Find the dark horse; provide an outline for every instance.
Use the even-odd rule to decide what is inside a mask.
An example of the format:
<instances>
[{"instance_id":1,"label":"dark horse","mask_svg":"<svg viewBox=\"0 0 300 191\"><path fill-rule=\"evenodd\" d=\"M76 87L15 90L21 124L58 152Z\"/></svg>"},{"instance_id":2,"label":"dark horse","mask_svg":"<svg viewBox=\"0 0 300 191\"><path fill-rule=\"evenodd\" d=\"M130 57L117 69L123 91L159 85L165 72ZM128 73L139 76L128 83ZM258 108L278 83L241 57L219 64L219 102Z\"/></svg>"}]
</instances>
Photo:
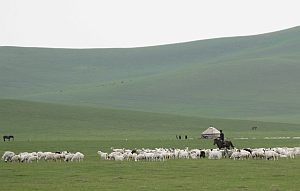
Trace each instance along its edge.
<instances>
[{"instance_id":1,"label":"dark horse","mask_svg":"<svg viewBox=\"0 0 300 191\"><path fill-rule=\"evenodd\" d=\"M3 137L4 143L6 140L10 141L10 139L14 140L14 136L10 135L4 135Z\"/></svg>"},{"instance_id":2,"label":"dark horse","mask_svg":"<svg viewBox=\"0 0 300 191\"><path fill-rule=\"evenodd\" d=\"M250 129L254 130L257 130L257 126L254 126Z\"/></svg>"},{"instance_id":3,"label":"dark horse","mask_svg":"<svg viewBox=\"0 0 300 191\"><path fill-rule=\"evenodd\" d=\"M219 149L224 148L228 149L233 148L234 148L234 146L231 141L229 141L225 140L224 142L221 140L216 138L215 140L214 138L214 145L218 145L217 146Z\"/></svg>"}]
</instances>

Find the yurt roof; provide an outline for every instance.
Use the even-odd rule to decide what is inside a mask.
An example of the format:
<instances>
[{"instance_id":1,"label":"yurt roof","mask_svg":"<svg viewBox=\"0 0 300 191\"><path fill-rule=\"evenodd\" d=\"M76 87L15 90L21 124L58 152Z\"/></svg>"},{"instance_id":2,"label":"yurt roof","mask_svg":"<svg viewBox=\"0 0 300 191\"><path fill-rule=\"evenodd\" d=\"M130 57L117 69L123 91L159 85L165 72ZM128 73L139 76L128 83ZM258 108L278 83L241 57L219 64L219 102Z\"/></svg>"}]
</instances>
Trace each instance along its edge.
<instances>
[{"instance_id":1,"label":"yurt roof","mask_svg":"<svg viewBox=\"0 0 300 191\"><path fill-rule=\"evenodd\" d=\"M203 132L201 133L204 134L220 134L220 131L217 129L213 127L210 127Z\"/></svg>"}]
</instances>

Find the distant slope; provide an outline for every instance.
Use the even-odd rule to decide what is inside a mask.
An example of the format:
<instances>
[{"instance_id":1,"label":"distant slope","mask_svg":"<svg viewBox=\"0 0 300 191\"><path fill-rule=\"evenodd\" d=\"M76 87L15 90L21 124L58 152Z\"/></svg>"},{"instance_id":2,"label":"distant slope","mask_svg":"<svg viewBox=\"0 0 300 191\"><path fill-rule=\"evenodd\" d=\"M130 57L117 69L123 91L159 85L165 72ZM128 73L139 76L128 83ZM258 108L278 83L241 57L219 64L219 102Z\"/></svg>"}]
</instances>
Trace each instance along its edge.
<instances>
[{"instance_id":1,"label":"distant slope","mask_svg":"<svg viewBox=\"0 0 300 191\"><path fill-rule=\"evenodd\" d=\"M174 140L176 134L187 135L191 138L197 138L208 126L213 125L218 128L222 128L226 133L226 137L230 139L237 137L255 137L258 139L275 136L295 136L299 135L300 129L298 125L278 123L271 123L252 121L216 119L180 116L175 115L112 109L98 108L79 106L73 106L58 104L54 104L14 100L0 100L0 135L12 134L16 137L18 141L51 140L123 140L127 139L134 140ZM254 132L249 129L253 126L257 126L260 128Z\"/></svg>"},{"instance_id":2,"label":"distant slope","mask_svg":"<svg viewBox=\"0 0 300 191\"><path fill-rule=\"evenodd\" d=\"M0 97L7 98L34 100L48 102L87 105L94 106L169 113L185 115L224 118L255 119L300 123L300 85L300 26L283 31L255 36L216 39L152 47L125 49L87 49L83 50L0 47Z\"/></svg>"}]
</instances>

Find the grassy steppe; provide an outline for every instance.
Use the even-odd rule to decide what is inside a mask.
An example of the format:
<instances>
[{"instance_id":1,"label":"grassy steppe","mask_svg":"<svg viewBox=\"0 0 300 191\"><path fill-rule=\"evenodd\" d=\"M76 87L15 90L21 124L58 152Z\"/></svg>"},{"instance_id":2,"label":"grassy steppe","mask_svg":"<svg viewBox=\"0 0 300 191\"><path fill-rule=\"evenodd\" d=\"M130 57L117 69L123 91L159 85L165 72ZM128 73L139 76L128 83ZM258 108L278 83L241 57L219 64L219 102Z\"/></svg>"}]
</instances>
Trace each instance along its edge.
<instances>
[{"instance_id":1,"label":"grassy steppe","mask_svg":"<svg viewBox=\"0 0 300 191\"><path fill-rule=\"evenodd\" d=\"M294 124L261 122L257 121L237 120L191 117L145 112L99 108L53 104L34 102L10 100L0 100L0 134L14 134L18 139L23 141L34 140L124 140L167 139L174 139L176 134L187 135L194 139L198 138L201 132L211 125L224 130L227 138L238 138L242 137L255 138L274 137L278 136L285 137L299 136L300 125ZM250 130L252 126L259 126L259 131L253 131Z\"/></svg>"},{"instance_id":2,"label":"grassy steppe","mask_svg":"<svg viewBox=\"0 0 300 191\"><path fill-rule=\"evenodd\" d=\"M126 49L90 49L84 50L8 47L0 47L0 135L13 134L16 140L12 142L0 142L0 153L9 150L19 152L68 150L73 152L79 151L85 154L85 161L81 163L40 162L31 164L16 164L0 162L0 190L156 190L293 190L299 190L300 185L298 168L300 159L272 161L258 160L234 161L226 159L213 161L207 159L195 160L173 160L162 162L128 162L100 161L95 152L100 149L109 152L111 147L120 148L153 148L157 147L196 148L214 148L211 140L198 139L201 132L211 125L224 130L227 139L231 139L236 147L300 147L300 139L291 139L300 136L300 100L299 75L300 27L290 29L273 33L246 37L224 38L153 47ZM188 135L189 140L175 140L175 134ZM292 137L289 139L263 139L266 137ZM259 126L257 131L250 131L252 126Z\"/></svg>"},{"instance_id":3,"label":"grassy steppe","mask_svg":"<svg viewBox=\"0 0 300 191\"><path fill-rule=\"evenodd\" d=\"M235 190L273 190L299 190L299 167L300 158L289 160L282 159L278 161L252 160L236 161L225 159L218 161L205 159L197 160L171 160L163 162L130 162L100 161L97 157L95 152L99 146L107 147L118 143L123 146L149 146L160 145L162 142L155 144L156 140L149 142L140 140L135 142L123 143L116 141L109 142L81 141L67 142L69 141L30 142L16 142L4 147L13 150L38 150L41 148L48 150L59 148L72 148L72 150L79 150L84 152L86 156L85 161L81 163L58 163L40 161L39 163L25 164L9 164L1 162L0 167L1 188L4 190L98 190L214 190L218 191L226 190L230 191ZM174 142L167 142L174 144L179 144Z\"/></svg>"},{"instance_id":4,"label":"grassy steppe","mask_svg":"<svg viewBox=\"0 0 300 191\"><path fill-rule=\"evenodd\" d=\"M0 98L18 99L47 102L110 108L168 113L192 116L245 119L294 123L300 123L299 79L300 67L300 28L296 27L287 30L266 34L245 37L223 38L151 47L124 49L60 49L9 47L0 47Z\"/></svg>"},{"instance_id":5,"label":"grassy steppe","mask_svg":"<svg viewBox=\"0 0 300 191\"><path fill-rule=\"evenodd\" d=\"M274 140L267 140L262 138L276 136L300 136L300 128L294 124L271 123L252 121L215 119L170 115L153 113L74 106L11 100L0 100L0 134L12 133L17 139L13 142L0 142L0 153L9 150L16 152L29 151L55 151L59 150L80 151L85 154L85 161L81 163L59 163L41 161L37 163L27 164L16 164L0 162L0 171L1 189L6 190L117 190L298 190L300 184L298 180L300 176L298 169L300 159L272 161L258 160L236 161L225 159L218 161L214 161L206 159L196 160L171 160L163 162L126 162L100 161L96 154L96 150L110 151L110 147L121 148L140 148L171 147L182 148L186 147L193 148L214 148L211 140L202 140L196 139L203 129L211 125L224 129L227 137L231 138L238 148L249 147L300 146L300 139ZM180 141L175 139L175 134L186 134L193 139ZM257 139L240 140L235 137L254 137ZM256 124L259 128L254 132L249 129Z\"/></svg>"}]
</instances>

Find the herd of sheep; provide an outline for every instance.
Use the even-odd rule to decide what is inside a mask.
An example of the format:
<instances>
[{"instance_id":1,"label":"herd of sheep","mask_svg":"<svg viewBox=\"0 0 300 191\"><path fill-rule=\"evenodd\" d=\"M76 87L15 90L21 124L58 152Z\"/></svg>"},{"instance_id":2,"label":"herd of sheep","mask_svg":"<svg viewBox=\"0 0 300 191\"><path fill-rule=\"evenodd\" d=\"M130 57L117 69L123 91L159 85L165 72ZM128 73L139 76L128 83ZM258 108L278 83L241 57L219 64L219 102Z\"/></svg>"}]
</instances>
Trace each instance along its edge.
<instances>
[{"instance_id":1,"label":"herd of sheep","mask_svg":"<svg viewBox=\"0 0 300 191\"><path fill-rule=\"evenodd\" d=\"M292 159L300 155L300 147L289 148L285 147L270 148L269 149L261 148L249 149L251 148L241 149L234 149L230 150L224 149L191 149L191 150L187 148L183 149L168 149L164 148L148 149L114 149L109 153L98 151L97 153L101 159L106 160L125 161L163 161L173 159L198 159L202 158L215 159L229 158L234 160L253 159L277 160L280 158L290 158ZM11 151L7 151L2 155L2 160L6 162L15 162L32 163L33 161L38 162L39 160L52 161L79 162L83 161L85 155L79 152L71 153L66 151L58 152L24 152L17 154Z\"/></svg>"},{"instance_id":2,"label":"herd of sheep","mask_svg":"<svg viewBox=\"0 0 300 191\"><path fill-rule=\"evenodd\" d=\"M7 151L3 154L2 159L3 161L8 162L19 162L32 163L33 161L37 162L40 160L51 161L55 161L76 162L74 161L78 162L82 161L84 159L84 155L81 153L80 152L72 153L66 151L60 152L54 152L56 153L50 152L34 152L28 153L30 152L23 152L18 154L14 154L16 153L9 151Z\"/></svg>"},{"instance_id":3,"label":"herd of sheep","mask_svg":"<svg viewBox=\"0 0 300 191\"><path fill-rule=\"evenodd\" d=\"M287 147L283 148L271 148L267 149L263 148L249 149L250 148L244 149L221 150L219 149L193 149L189 150L188 148L182 149L168 149L164 148L148 149L137 149L133 150L127 149L113 149L111 153L108 153L100 151L97 152L100 158L104 160L112 160L121 161L125 160L142 161L164 161L170 159L198 159L202 158L215 159L228 158L236 160L237 159L241 160L246 159L259 159L274 160L278 160L278 158L295 158L296 156L300 156L300 147L288 148Z\"/></svg>"}]
</instances>

